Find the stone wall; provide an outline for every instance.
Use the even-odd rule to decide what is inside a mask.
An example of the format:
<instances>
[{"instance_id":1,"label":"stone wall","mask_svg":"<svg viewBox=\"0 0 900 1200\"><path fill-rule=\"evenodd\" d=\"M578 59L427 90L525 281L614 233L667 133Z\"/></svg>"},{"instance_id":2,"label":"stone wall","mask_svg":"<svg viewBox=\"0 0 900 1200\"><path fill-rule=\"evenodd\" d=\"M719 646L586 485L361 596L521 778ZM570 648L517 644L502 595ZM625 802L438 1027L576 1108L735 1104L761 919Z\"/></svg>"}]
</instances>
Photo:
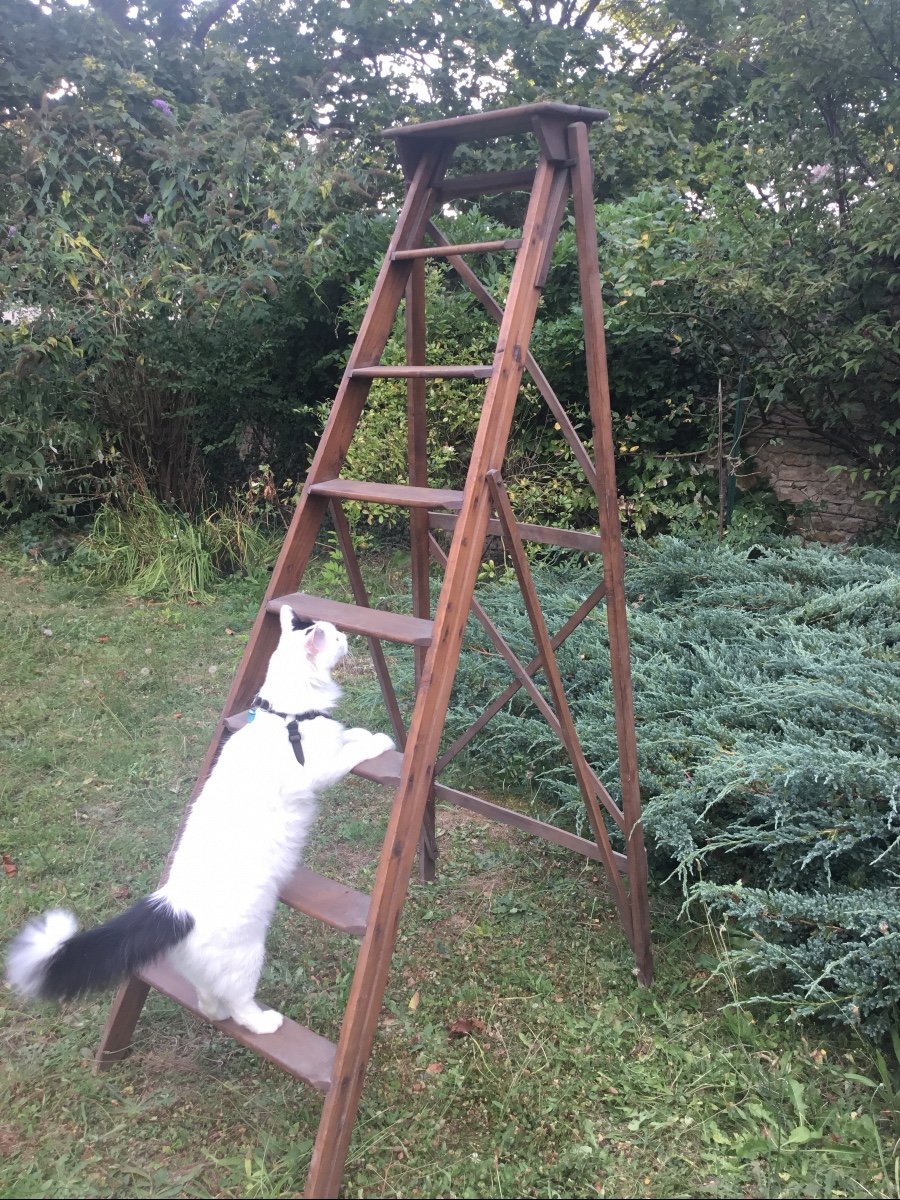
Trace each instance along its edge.
<instances>
[{"instance_id":1,"label":"stone wall","mask_svg":"<svg viewBox=\"0 0 900 1200\"><path fill-rule=\"evenodd\" d=\"M873 529L878 524L879 512L878 507L862 498L869 485L861 480L854 482L848 473L829 471L836 465L853 466L853 460L839 451L826 439L811 429L799 413L783 408L762 423L746 431L741 446L742 458L751 460L740 471L745 484L752 482L745 477L748 469L771 488L778 499L799 507L792 523L799 532L826 542L849 540Z\"/></svg>"}]
</instances>

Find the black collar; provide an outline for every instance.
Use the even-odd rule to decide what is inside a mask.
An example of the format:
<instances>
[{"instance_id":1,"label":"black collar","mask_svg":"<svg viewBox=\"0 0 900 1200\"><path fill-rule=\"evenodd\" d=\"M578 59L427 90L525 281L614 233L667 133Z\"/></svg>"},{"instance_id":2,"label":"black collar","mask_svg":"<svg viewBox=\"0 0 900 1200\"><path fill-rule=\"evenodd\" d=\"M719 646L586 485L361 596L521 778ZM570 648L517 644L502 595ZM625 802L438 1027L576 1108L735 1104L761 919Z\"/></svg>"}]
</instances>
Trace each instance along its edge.
<instances>
[{"instance_id":1,"label":"black collar","mask_svg":"<svg viewBox=\"0 0 900 1200\"><path fill-rule=\"evenodd\" d=\"M301 737L299 723L321 717L325 717L331 719L328 713L318 710L308 710L302 713L286 713L274 710L268 701L257 695L250 706L254 709L261 709L287 721L287 731L296 759L302 766L305 762L302 747Z\"/></svg>"}]
</instances>

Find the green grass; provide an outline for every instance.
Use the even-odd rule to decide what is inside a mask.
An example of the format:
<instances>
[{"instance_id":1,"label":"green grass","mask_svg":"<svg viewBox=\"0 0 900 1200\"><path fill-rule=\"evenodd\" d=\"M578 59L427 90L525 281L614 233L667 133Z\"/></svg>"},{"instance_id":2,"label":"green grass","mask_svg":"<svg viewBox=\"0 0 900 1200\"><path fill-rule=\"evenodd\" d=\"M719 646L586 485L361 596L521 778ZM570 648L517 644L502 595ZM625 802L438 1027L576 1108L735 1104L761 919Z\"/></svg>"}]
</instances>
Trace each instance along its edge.
<instances>
[{"instance_id":1,"label":"green grass","mask_svg":"<svg viewBox=\"0 0 900 1200\"><path fill-rule=\"evenodd\" d=\"M677 902L663 893L651 897L658 977L652 989L640 989L604 883L583 860L453 810L440 811L440 881L425 890L415 885L404 918L344 1184L345 1196L561 1197L566 1196L898 1196L897 1124L886 1062L861 1038L783 1023L774 1012L741 1008L741 982L716 976L717 931L677 921ZM259 600L247 584L233 583L202 605L113 600L65 589L64 577L38 565L0 570L0 643L5 677L0 724L0 848L15 873L0 875L0 941L6 941L28 914L62 902L88 923L110 916L155 884ZM89 1071L110 998L55 1009L27 1006L0 989L0 1197L291 1196L301 1193L321 1104L320 1098L154 993L150 995L130 1058L98 1078ZM284 911L273 929L263 995L327 1037L336 1035L355 960L355 942ZM352 779L325 800L309 863L365 889L371 884L389 797ZM362 656L347 670L348 708L368 669Z\"/></svg>"}]
</instances>

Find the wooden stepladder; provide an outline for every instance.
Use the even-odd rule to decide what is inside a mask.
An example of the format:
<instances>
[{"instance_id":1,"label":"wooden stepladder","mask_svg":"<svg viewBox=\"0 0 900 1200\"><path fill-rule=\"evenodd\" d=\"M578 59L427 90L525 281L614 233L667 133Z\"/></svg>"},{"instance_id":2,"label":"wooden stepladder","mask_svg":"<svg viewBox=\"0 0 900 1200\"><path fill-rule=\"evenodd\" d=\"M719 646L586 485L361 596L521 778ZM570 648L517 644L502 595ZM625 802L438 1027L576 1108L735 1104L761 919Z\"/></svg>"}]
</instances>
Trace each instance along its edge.
<instances>
[{"instance_id":1,"label":"wooden stepladder","mask_svg":"<svg viewBox=\"0 0 900 1200\"><path fill-rule=\"evenodd\" d=\"M641 982L652 981L646 863L640 809L621 545L587 127L609 115L600 110L544 103L393 129L408 186L399 220L277 564L200 775L199 791L224 737L241 724L279 636L278 607L289 602L298 614L367 636L398 746L402 747L359 766L358 773L396 789L371 897L300 868L280 897L295 909L363 939L338 1044L288 1020L277 1033L259 1037L226 1020L219 1028L326 1094L307 1185L307 1197L337 1196L418 841L423 878L435 874L434 799L439 798L577 850L604 865L622 926L633 949ZM588 840L439 783L438 774L522 686L560 739L572 763L594 836ZM597 495L600 535L526 525L516 522L501 473L523 371L529 371ZM594 452L584 447L528 347L541 292L570 193L573 198ZM554 651L603 599L606 604L620 772L621 808L588 764L569 709ZM424 309L424 261L431 256L446 261L500 325L494 361L488 365L428 366ZM341 501L401 505L410 510L413 616L370 608ZM486 392L463 491L428 488L426 457L426 380L448 376L486 381ZM339 474L374 379L399 376L408 379L409 481L406 485L350 480ZM470 614L480 620L515 680L443 754L440 746L463 637ZM528 540L602 555L603 579L562 628L550 637L522 545ZM536 643L536 656L522 664L473 596L486 538L501 534L515 568ZM520 240L452 246L431 222L432 211L454 200L515 189L531 191ZM101 1069L125 1055L150 985L197 1012L194 990L162 960L123 986L114 1001L96 1063ZM534 134L539 149L536 168L456 178L447 171L460 143L523 133ZM357 604L336 603L297 591L325 518L331 513ZM409 728L405 730L381 645L383 639L415 646L418 690ZM515 264L505 309L501 309L465 261L466 254L515 250ZM409 365L386 367L379 362L404 296ZM433 559L444 567L444 581L432 616L428 570ZM612 849L607 821L619 830L624 852ZM431 529L453 532L446 554ZM550 701L533 682L541 671Z\"/></svg>"}]
</instances>

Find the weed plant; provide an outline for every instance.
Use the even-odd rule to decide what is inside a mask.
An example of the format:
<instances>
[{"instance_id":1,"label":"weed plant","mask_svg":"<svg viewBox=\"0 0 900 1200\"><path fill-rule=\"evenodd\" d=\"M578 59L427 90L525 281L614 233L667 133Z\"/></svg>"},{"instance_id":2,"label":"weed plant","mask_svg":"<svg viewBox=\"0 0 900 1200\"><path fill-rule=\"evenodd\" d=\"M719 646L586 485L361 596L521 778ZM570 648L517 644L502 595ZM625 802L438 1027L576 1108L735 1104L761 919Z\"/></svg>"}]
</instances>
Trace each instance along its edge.
<instances>
[{"instance_id":1,"label":"weed plant","mask_svg":"<svg viewBox=\"0 0 900 1200\"><path fill-rule=\"evenodd\" d=\"M124 507L105 505L98 513L87 538L77 547L72 566L84 581L99 588L127 589L134 596L162 598L207 598L224 576L237 572L253 573L273 563L278 548L270 532L256 523L236 504L204 514L202 518L192 519L176 508L161 504L146 493L135 493Z\"/></svg>"}]
</instances>

